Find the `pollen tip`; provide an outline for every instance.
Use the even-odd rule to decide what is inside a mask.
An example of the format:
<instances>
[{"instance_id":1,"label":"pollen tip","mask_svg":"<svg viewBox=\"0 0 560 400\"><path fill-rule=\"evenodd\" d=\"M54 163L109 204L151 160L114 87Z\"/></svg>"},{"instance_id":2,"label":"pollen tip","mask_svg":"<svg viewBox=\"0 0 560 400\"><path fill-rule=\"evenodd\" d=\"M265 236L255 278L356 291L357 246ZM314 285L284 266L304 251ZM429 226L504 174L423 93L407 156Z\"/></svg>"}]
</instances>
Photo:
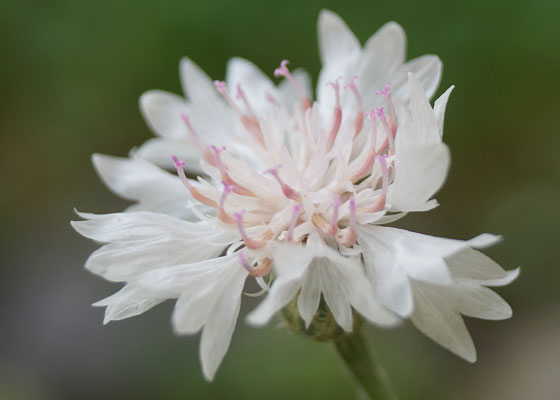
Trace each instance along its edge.
<instances>
[{"instance_id":1,"label":"pollen tip","mask_svg":"<svg viewBox=\"0 0 560 400\"><path fill-rule=\"evenodd\" d=\"M189 121L189 117L186 113L182 112L180 112L180 116L185 123L188 123Z\"/></svg>"},{"instance_id":2,"label":"pollen tip","mask_svg":"<svg viewBox=\"0 0 560 400\"><path fill-rule=\"evenodd\" d=\"M358 76L353 76L349 82L344 85L344 89L356 90L357 88L355 82L358 78Z\"/></svg>"},{"instance_id":3,"label":"pollen tip","mask_svg":"<svg viewBox=\"0 0 560 400\"><path fill-rule=\"evenodd\" d=\"M387 84L386 82L385 88L381 90L377 90L376 93L378 96L382 96L386 97L390 95L390 88L391 84L389 81Z\"/></svg>"},{"instance_id":4,"label":"pollen tip","mask_svg":"<svg viewBox=\"0 0 560 400\"><path fill-rule=\"evenodd\" d=\"M171 157L174 163L175 167L177 167L177 168L185 166L187 164L184 161L180 160L174 155L171 156Z\"/></svg>"},{"instance_id":5,"label":"pollen tip","mask_svg":"<svg viewBox=\"0 0 560 400\"><path fill-rule=\"evenodd\" d=\"M281 165L278 165L274 167L266 170L265 169L264 174L268 174L276 176L278 173L278 171L281 167Z\"/></svg>"},{"instance_id":6,"label":"pollen tip","mask_svg":"<svg viewBox=\"0 0 560 400\"><path fill-rule=\"evenodd\" d=\"M350 210L352 213L355 212L356 208L356 204L355 199L353 196L349 201L349 206Z\"/></svg>"},{"instance_id":7,"label":"pollen tip","mask_svg":"<svg viewBox=\"0 0 560 400\"><path fill-rule=\"evenodd\" d=\"M237 86L237 91L236 98L239 99L243 98L245 96L245 92L243 90L241 86L241 83L238 83Z\"/></svg>"},{"instance_id":8,"label":"pollen tip","mask_svg":"<svg viewBox=\"0 0 560 400\"><path fill-rule=\"evenodd\" d=\"M236 190L238 188L234 185L229 184L225 181L222 181L222 183L224 186L224 191L225 193L229 193Z\"/></svg>"},{"instance_id":9,"label":"pollen tip","mask_svg":"<svg viewBox=\"0 0 560 400\"><path fill-rule=\"evenodd\" d=\"M285 59L281 61L280 67L276 68L274 71L274 76L276 77L287 76L289 72L287 68L287 66L289 63L289 61Z\"/></svg>"},{"instance_id":10,"label":"pollen tip","mask_svg":"<svg viewBox=\"0 0 560 400\"><path fill-rule=\"evenodd\" d=\"M245 214L245 210L242 210L233 214L235 218L238 223L242 223L244 214Z\"/></svg>"},{"instance_id":11,"label":"pollen tip","mask_svg":"<svg viewBox=\"0 0 560 400\"><path fill-rule=\"evenodd\" d=\"M214 83L214 85L218 92L219 92L224 95L226 95L227 90L226 85L227 84L223 81L215 80Z\"/></svg>"},{"instance_id":12,"label":"pollen tip","mask_svg":"<svg viewBox=\"0 0 560 400\"><path fill-rule=\"evenodd\" d=\"M334 90L339 90L340 84L339 86L339 81L344 77L340 76L333 81L327 83L326 85L328 86L332 86Z\"/></svg>"},{"instance_id":13,"label":"pollen tip","mask_svg":"<svg viewBox=\"0 0 560 400\"><path fill-rule=\"evenodd\" d=\"M381 108L376 108L373 110L380 118L384 118L384 107L379 107Z\"/></svg>"}]
</instances>

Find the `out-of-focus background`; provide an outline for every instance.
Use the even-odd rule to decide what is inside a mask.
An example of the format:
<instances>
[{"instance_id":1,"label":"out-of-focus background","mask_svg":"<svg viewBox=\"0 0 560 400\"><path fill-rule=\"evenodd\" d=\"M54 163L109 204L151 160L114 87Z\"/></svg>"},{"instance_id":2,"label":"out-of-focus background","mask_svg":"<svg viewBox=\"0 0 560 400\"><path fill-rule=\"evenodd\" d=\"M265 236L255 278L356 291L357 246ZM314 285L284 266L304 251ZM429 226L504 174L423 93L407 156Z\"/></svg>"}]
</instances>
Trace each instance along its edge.
<instances>
[{"instance_id":1,"label":"out-of-focus background","mask_svg":"<svg viewBox=\"0 0 560 400\"><path fill-rule=\"evenodd\" d=\"M444 138L451 148L453 160L448 182L437 196L442 206L431 212L408 217L402 226L422 232L465 239L484 231L503 234L506 240L488 252L506 268L523 267L520 279L499 291L514 308L514 318L500 322L468 320L480 359L472 366L431 342L408 324L394 330L369 330L372 345L403 399L560 399L560 262L560 133L558 127L560 78L560 3L556 1L324 1L106 1L5 1L0 10L1 97L0 140L0 399L261 399L351 399L354 391L331 346L304 341L273 324L265 329L247 328L241 317L232 344L213 384L203 381L198 360L198 337L175 338L170 327L171 304L162 305L142 316L102 326L103 311L89 305L119 288L83 270L84 260L96 246L69 229L74 207L91 212L115 212L126 206L101 184L90 163L91 152L122 155L152 136L138 111L138 96L153 87L180 93L178 61L187 54L216 79L223 78L226 60L234 55L250 58L270 74L282 58L289 58L294 66L303 66L316 78L320 67L316 39L316 20L321 7L340 13L363 42L388 19L398 21L407 31L409 59L427 53L439 54L445 64L440 93L451 84L457 85L448 106ZM257 303L248 300L242 316Z\"/></svg>"}]
</instances>

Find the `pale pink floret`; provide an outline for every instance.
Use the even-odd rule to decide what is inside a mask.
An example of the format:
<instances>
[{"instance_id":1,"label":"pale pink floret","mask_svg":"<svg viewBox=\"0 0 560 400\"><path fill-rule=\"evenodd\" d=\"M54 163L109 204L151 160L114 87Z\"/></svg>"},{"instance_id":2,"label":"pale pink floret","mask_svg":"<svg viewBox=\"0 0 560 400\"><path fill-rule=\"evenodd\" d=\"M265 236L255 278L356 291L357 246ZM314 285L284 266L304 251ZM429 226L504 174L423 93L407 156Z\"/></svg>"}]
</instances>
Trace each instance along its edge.
<instances>
[{"instance_id":1,"label":"pale pink floret","mask_svg":"<svg viewBox=\"0 0 560 400\"><path fill-rule=\"evenodd\" d=\"M249 190L233 180L228 173L227 169L222 160L221 155L226 149L225 146L218 147L211 145L207 148L213 152L214 164L220 172L222 181L226 182L227 184L235 187L234 192L241 195L250 196L254 196L254 193Z\"/></svg>"},{"instance_id":2,"label":"pale pink floret","mask_svg":"<svg viewBox=\"0 0 560 400\"><path fill-rule=\"evenodd\" d=\"M395 109L394 105L392 101L390 88L391 84L387 83L384 90L377 90L376 93L378 95L383 96L387 104L389 121L389 125L391 129L392 134L395 135L397 128L397 121Z\"/></svg>"},{"instance_id":3,"label":"pale pink floret","mask_svg":"<svg viewBox=\"0 0 560 400\"><path fill-rule=\"evenodd\" d=\"M377 126L376 115L374 110L366 113L366 115L369 119L371 123L371 131L370 148L366 159L360 169L353 174L350 178L353 184L366 176L370 173L373 167L375 159L376 154L377 138Z\"/></svg>"},{"instance_id":4,"label":"pale pink floret","mask_svg":"<svg viewBox=\"0 0 560 400\"><path fill-rule=\"evenodd\" d=\"M272 175L277 181L280 185L283 193L287 198L297 201L301 201L301 195L295 190L283 181L278 174L278 170L281 166L279 165L271 169L267 170L263 173Z\"/></svg>"},{"instance_id":5,"label":"pale pink floret","mask_svg":"<svg viewBox=\"0 0 560 400\"><path fill-rule=\"evenodd\" d=\"M264 247L268 242L261 240L254 240L249 238L245 231L243 221L243 216L246 210L241 210L240 212L234 213L234 215L237 225L238 229L247 248L252 249L258 249Z\"/></svg>"},{"instance_id":6,"label":"pale pink floret","mask_svg":"<svg viewBox=\"0 0 560 400\"><path fill-rule=\"evenodd\" d=\"M225 82L217 80L213 82L217 91L223 96L226 101L232 108L235 111L246 130L257 139L262 146L265 147L264 141L258 120L254 115L247 99L240 85L238 85L238 99L240 94L242 99L246 105L251 115L246 115L238 106L230 96Z\"/></svg>"},{"instance_id":7,"label":"pale pink floret","mask_svg":"<svg viewBox=\"0 0 560 400\"><path fill-rule=\"evenodd\" d=\"M253 267L251 266L250 265L243 251L238 251L238 260L241 265L251 274L253 271Z\"/></svg>"},{"instance_id":8,"label":"pale pink floret","mask_svg":"<svg viewBox=\"0 0 560 400\"><path fill-rule=\"evenodd\" d=\"M252 116L255 118L255 114L249 102L245 92L242 87L240 82L239 84L238 82L237 89L237 93L236 98L242 100L250 114Z\"/></svg>"},{"instance_id":9,"label":"pale pink floret","mask_svg":"<svg viewBox=\"0 0 560 400\"><path fill-rule=\"evenodd\" d=\"M395 153L395 146L393 134L391 129L388 124L384 111L383 107L379 108L376 108L375 111L377 115L380 119L385 130L386 136L389 146L389 154L391 155Z\"/></svg>"},{"instance_id":10,"label":"pale pink floret","mask_svg":"<svg viewBox=\"0 0 560 400\"><path fill-rule=\"evenodd\" d=\"M362 99L358 89L355 83L355 81L359 78L355 75L344 87L345 90L350 89L353 93L356 100L358 110L354 119L354 140L361 131L363 126L364 115L363 110Z\"/></svg>"},{"instance_id":11,"label":"pale pink floret","mask_svg":"<svg viewBox=\"0 0 560 400\"><path fill-rule=\"evenodd\" d=\"M331 219L331 222L327 232L324 232L327 234L332 236L336 235L336 234L338 230L338 222L339 210L341 203L340 195L339 194L335 194L333 200L333 211Z\"/></svg>"},{"instance_id":12,"label":"pale pink floret","mask_svg":"<svg viewBox=\"0 0 560 400\"><path fill-rule=\"evenodd\" d=\"M200 202L211 207L217 207L216 201L209 198L203 195L193 186L192 186L190 182L186 176L183 167L185 166L185 162L180 160L175 156L173 154L172 158L177 171L179 177L181 181L184 185L189 191L193 198L194 198Z\"/></svg>"},{"instance_id":13,"label":"pale pink floret","mask_svg":"<svg viewBox=\"0 0 560 400\"><path fill-rule=\"evenodd\" d=\"M284 77L290 81L294 86L298 92L300 96L303 110L306 111L311 107L311 102L302 86L293 75L292 75L287 66L290 62L287 60L283 60L280 66L274 70L274 77Z\"/></svg>"},{"instance_id":14,"label":"pale pink floret","mask_svg":"<svg viewBox=\"0 0 560 400\"><path fill-rule=\"evenodd\" d=\"M326 85L330 85L333 89L335 94L335 105L331 122L331 127L327 139L327 151L331 150L333 146L340 128L341 123L342 119L342 111L340 101L340 86L338 82L343 77L339 77L334 82L330 82Z\"/></svg>"},{"instance_id":15,"label":"pale pink floret","mask_svg":"<svg viewBox=\"0 0 560 400\"><path fill-rule=\"evenodd\" d=\"M279 101L269 92L266 92L265 95L266 100L272 104L278 107L282 106L281 105Z\"/></svg>"},{"instance_id":16,"label":"pale pink floret","mask_svg":"<svg viewBox=\"0 0 560 400\"><path fill-rule=\"evenodd\" d=\"M235 190L235 186L227 184L226 182L222 182L224 186L224 189L220 198L218 206L218 218L224 222L228 224L234 224L236 223L235 219L230 216L225 210L225 202L228 196L231 192Z\"/></svg>"},{"instance_id":17,"label":"pale pink floret","mask_svg":"<svg viewBox=\"0 0 560 400\"><path fill-rule=\"evenodd\" d=\"M351 197L349 201L349 220L348 227L342 230L341 234L339 238L342 244L348 247L352 246L357 240L357 234L355 217L356 211L356 205L355 198Z\"/></svg>"},{"instance_id":18,"label":"pale pink floret","mask_svg":"<svg viewBox=\"0 0 560 400\"><path fill-rule=\"evenodd\" d=\"M388 169L386 160L386 156L376 156L376 159L380 166L382 173L382 185L381 192L377 199L375 203L370 206L365 207L359 210L362 212L376 212L384 210L386 203L389 181Z\"/></svg>"},{"instance_id":19,"label":"pale pink floret","mask_svg":"<svg viewBox=\"0 0 560 400\"><path fill-rule=\"evenodd\" d=\"M289 227L287 234L287 239L288 243L293 241L294 228L295 230L296 225L302 210L303 206L300 202L293 207L293 212Z\"/></svg>"}]
</instances>

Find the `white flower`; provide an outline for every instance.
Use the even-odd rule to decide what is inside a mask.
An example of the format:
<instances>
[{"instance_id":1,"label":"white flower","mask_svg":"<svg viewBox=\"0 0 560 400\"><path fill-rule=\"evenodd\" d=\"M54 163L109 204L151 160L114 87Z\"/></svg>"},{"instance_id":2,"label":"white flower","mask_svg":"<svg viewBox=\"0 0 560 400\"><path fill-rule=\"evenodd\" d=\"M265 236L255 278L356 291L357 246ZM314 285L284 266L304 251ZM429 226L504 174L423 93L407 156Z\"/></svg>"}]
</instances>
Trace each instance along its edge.
<instances>
[{"instance_id":1,"label":"white flower","mask_svg":"<svg viewBox=\"0 0 560 400\"><path fill-rule=\"evenodd\" d=\"M339 16L322 11L319 21L319 39L323 64L315 103L310 100L306 74L292 75L285 59L274 74L287 79L277 87L258 69L245 60L233 59L228 66L228 82L212 81L189 60L181 61L181 75L189 101L164 92L149 92L141 98L142 111L158 136L134 151L131 160L98 155L92 159L103 180L115 193L138 203L125 213L105 215L80 214L86 221L72 222L80 234L105 244L89 257L85 267L109 280L127 283L121 291L95 304L107 307L105 322L137 315L167 299L177 299L172 321L177 334L192 334L202 329L201 357L205 378L212 379L228 347L237 318L246 277L254 277L267 296L247 318L253 325L261 325L296 298L298 313L309 328L323 298L335 321L344 331L352 331L355 312L377 326L391 326L409 317L420 330L452 351L473 362L475 351L460 314L490 319L506 318L512 313L508 305L486 286L507 284L519 271L507 272L475 249L493 244L498 238L486 233L468 241L443 239L383 226L413 211L426 211L438 205L432 197L445 180L450 161L448 147L442 142L443 116L451 88L436 101L433 110L428 100L439 83L441 64L436 56L425 56L404 64L404 34L399 26L391 22L370 38L363 49ZM167 166L172 158L178 178L154 165ZM201 175L196 180L188 179L183 168Z\"/></svg>"}]
</instances>

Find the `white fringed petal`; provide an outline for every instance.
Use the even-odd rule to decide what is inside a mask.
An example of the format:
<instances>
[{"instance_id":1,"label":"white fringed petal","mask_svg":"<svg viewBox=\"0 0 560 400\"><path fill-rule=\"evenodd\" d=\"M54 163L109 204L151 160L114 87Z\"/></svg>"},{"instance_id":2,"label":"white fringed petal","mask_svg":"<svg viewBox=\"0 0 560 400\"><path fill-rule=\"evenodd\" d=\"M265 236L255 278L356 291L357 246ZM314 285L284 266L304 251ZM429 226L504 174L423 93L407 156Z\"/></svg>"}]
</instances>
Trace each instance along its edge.
<instances>
[{"instance_id":1,"label":"white fringed petal","mask_svg":"<svg viewBox=\"0 0 560 400\"><path fill-rule=\"evenodd\" d=\"M331 63L336 63L345 58L359 52L361 48L359 41L341 18L336 14L327 10L322 10L319 15L318 26L318 35L320 54L323 64L327 65Z\"/></svg>"},{"instance_id":2,"label":"white fringed petal","mask_svg":"<svg viewBox=\"0 0 560 400\"><path fill-rule=\"evenodd\" d=\"M205 222L192 223L161 214L144 212L101 215L85 221L73 221L72 226L82 235L100 242L109 243L92 253L85 265L87 269L112 281L128 281L147 271L166 267L172 265L203 260L218 256L227 246L235 240L235 236L231 232L216 229L211 223Z\"/></svg>"},{"instance_id":3,"label":"white fringed petal","mask_svg":"<svg viewBox=\"0 0 560 400\"><path fill-rule=\"evenodd\" d=\"M450 306L448 297L437 286L422 282L414 282L413 286L416 306L411 318L415 326L426 335L455 354L470 362L476 362L476 350L471 337L460 314Z\"/></svg>"},{"instance_id":4,"label":"white fringed petal","mask_svg":"<svg viewBox=\"0 0 560 400\"><path fill-rule=\"evenodd\" d=\"M177 95L167 92L159 90L152 90L143 94L140 98L140 109L151 129L158 135L167 139L175 140L184 138L187 134L186 126L181 118L181 113L188 113L188 107L185 99Z\"/></svg>"},{"instance_id":5,"label":"white fringed petal","mask_svg":"<svg viewBox=\"0 0 560 400\"><path fill-rule=\"evenodd\" d=\"M188 206L188 202L193 200L188 191L179 180L179 178L140 158L131 159L94 154L92 158L93 165L104 183L116 194L128 200L136 201L137 203L129 208L129 211L148 211L159 212L190 220L194 217Z\"/></svg>"},{"instance_id":6,"label":"white fringed petal","mask_svg":"<svg viewBox=\"0 0 560 400\"><path fill-rule=\"evenodd\" d=\"M274 258L277 276L267 297L248 317L248 322L254 325L261 325L265 323L281 308L293 299L298 290L300 290L297 304L300 315L308 326L315 315L322 295L339 325L347 331L352 331L352 306L371 322L378 325L387 326L396 324L400 320L378 303L366 278L361 264L358 259L347 258L323 244L317 235L312 235L305 247L294 245L281 245L277 246Z\"/></svg>"}]
</instances>

